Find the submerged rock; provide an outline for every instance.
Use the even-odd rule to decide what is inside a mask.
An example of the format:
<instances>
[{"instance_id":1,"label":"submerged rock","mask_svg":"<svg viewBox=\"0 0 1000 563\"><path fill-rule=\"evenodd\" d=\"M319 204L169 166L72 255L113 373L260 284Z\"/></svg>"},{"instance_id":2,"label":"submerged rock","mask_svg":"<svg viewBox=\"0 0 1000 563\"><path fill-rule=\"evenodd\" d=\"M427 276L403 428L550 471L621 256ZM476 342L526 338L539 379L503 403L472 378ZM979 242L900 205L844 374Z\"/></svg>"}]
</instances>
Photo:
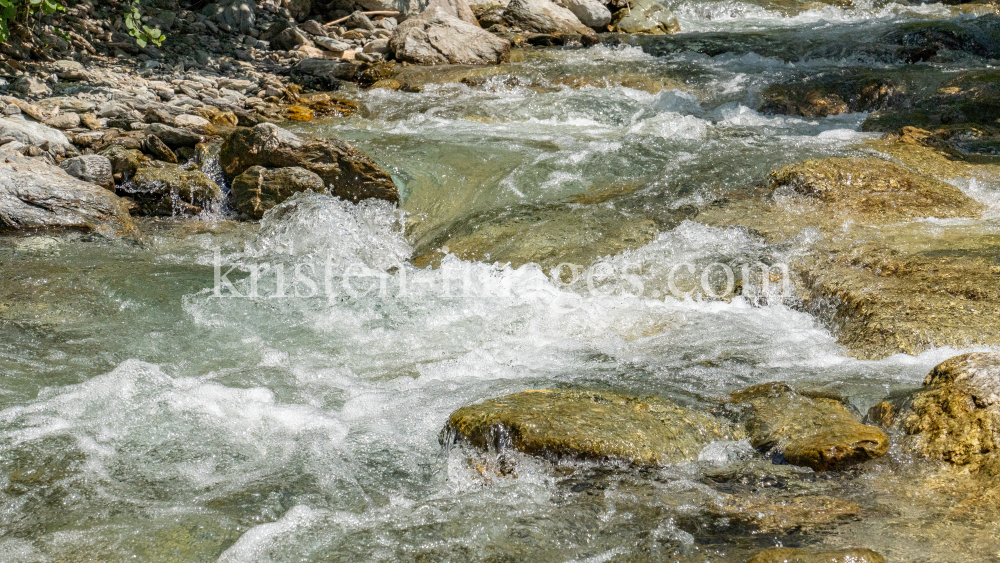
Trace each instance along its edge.
<instances>
[{"instance_id":1,"label":"submerged rock","mask_svg":"<svg viewBox=\"0 0 1000 563\"><path fill-rule=\"evenodd\" d=\"M254 166L241 174L234 179L231 188L236 209L240 212L254 219L260 219L267 210L284 201L296 193L309 190L319 193L325 191L324 181L319 176L303 168L293 167L268 170L260 166Z\"/></svg>"},{"instance_id":2,"label":"submerged rock","mask_svg":"<svg viewBox=\"0 0 1000 563\"><path fill-rule=\"evenodd\" d=\"M632 0L630 8L623 8L615 13L610 25L613 30L621 33L661 35L673 34L681 31L678 21L668 9L654 0Z\"/></svg>"},{"instance_id":3,"label":"submerged rock","mask_svg":"<svg viewBox=\"0 0 1000 563\"><path fill-rule=\"evenodd\" d=\"M1000 353L971 353L954 357L938 365L928 374L923 383L924 388L913 396L908 409L899 415L898 420L920 453L929 458L940 460L992 477L1000 476Z\"/></svg>"},{"instance_id":4,"label":"submerged rock","mask_svg":"<svg viewBox=\"0 0 1000 563\"><path fill-rule=\"evenodd\" d=\"M807 549L778 547L765 550L748 559L745 563L885 563L886 559L878 553L868 549L824 550L820 551Z\"/></svg>"},{"instance_id":5,"label":"submerged rock","mask_svg":"<svg viewBox=\"0 0 1000 563\"><path fill-rule=\"evenodd\" d=\"M449 14L443 8L432 8L416 17L410 18L395 28L388 43L397 60L421 64L498 64L509 61L510 42Z\"/></svg>"},{"instance_id":6,"label":"submerged rock","mask_svg":"<svg viewBox=\"0 0 1000 563\"><path fill-rule=\"evenodd\" d=\"M61 169L37 160L10 154L0 155L0 231L57 228L67 228L114 232L121 232L132 228L127 208L122 200L104 188L74 178Z\"/></svg>"},{"instance_id":7,"label":"submerged rock","mask_svg":"<svg viewBox=\"0 0 1000 563\"><path fill-rule=\"evenodd\" d=\"M212 203L221 198L222 192L218 185L200 170L187 170L177 165L166 164L158 167L147 167L139 168L133 177L131 185L122 189L137 203L139 214L155 216L167 216L196 214Z\"/></svg>"},{"instance_id":8,"label":"submerged rock","mask_svg":"<svg viewBox=\"0 0 1000 563\"><path fill-rule=\"evenodd\" d=\"M370 158L349 144L336 139L312 139L302 138L273 124L265 123L250 129L238 129L223 143L219 157L220 166L227 178L233 179L254 166L269 168L301 167L316 174L326 183L332 195L355 202L369 198L374 198L397 202L399 198L398 190L387 172Z\"/></svg>"},{"instance_id":9,"label":"submerged rock","mask_svg":"<svg viewBox=\"0 0 1000 563\"><path fill-rule=\"evenodd\" d=\"M953 186L932 178L920 176L890 162L869 158L830 158L819 160L808 160L773 171L766 180L766 187L775 192L786 190L814 199L829 207L867 221L893 221L926 217L947 218L976 216L986 208Z\"/></svg>"},{"instance_id":10,"label":"submerged rock","mask_svg":"<svg viewBox=\"0 0 1000 563\"><path fill-rule=\"evenodd\" d=\"M735 523L752 528L755 532L769 534L795 530L799 532L828 526L834 523L856 517L862 510L860 506L854 503L825 496L814 495L777 498L768 498L759 494L743 497L729 497L719 506L711 507L714 513Z\"/></svg>"},{"instance_id":11,"label":"submerged rock","mask_svg":"<svg viewBox=\"0 0 1000 563\"><path fill-rule=\"evenodd\" d=\"M774 85L767 88L762 92L763 101L761 107L761 112L817 118L851 112L872 112L903 104L906 90L891 79L875 73L862 72L860 73L825 73L809 77L801 82Z\"/></svg>"},{"instance_id":12,"label":"submerged rock","mask_svg":"<svg viewBox=\"0 0 1000 563\"><path fill-rule=\"evenodd\" d=\"M836 400L824 398L812 398L800 395L783 383L769 383L751 387L734 393L729 398L739 411L752 444L756 449L774 454L790 464L809 467L817 471L837 470L882 456L887 452L890 444L888 436L880 429L860 423L858 417Z\"/></svg>"},{"instance_id":13,"label":"submerged rock","mask_svg":"<svg viewBox=\"0 0 1000 563\"><path fill-rule=\"evenodd\" d=\"M450 433L482 449L511 447L528 454L545 457L567 456L594 459L622 459L641 466L654 466L696 459L703 447L712 441L740 439L741 433L727 422L656 397L638 398L605 391L589 390L544 390L522 392L458 409L449 418L443 437Z\"/></svg>"},{"instance_id":14,"label":"submerged rock","mask_svg":"<svg viewBox=\"0 0 1000 563\"><path fill-rule=\"evenodd\" d=\"M997 120L1000 115L1000 71L991 70L961 72L925 95L916 96L905 104L879 111L868 118L862 126L862 131L885 132L896 132L905 127L914 127L929 130L923 141L929 144L950 147L964 153L1000 154L1000 124Z\"/></svg>"}]
</instances>

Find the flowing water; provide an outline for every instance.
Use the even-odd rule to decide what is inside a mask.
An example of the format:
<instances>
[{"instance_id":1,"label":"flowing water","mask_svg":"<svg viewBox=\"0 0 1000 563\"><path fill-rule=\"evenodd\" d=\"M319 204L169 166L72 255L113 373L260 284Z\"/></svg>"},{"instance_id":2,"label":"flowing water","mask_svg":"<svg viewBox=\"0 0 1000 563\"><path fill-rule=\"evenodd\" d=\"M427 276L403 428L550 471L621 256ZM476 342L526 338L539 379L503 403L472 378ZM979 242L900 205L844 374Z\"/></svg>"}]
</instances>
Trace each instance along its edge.
<instances>
[{"instance_id":1,"label":"flowing water","mask_svg":"<svg viewBox=\"0 0 1000 563\"><path fill-rule=\"evenodd\" d=\"M959 352L948 348L872 361L854 360L819 319L799 309L794 295L674 296L669 281L683 263L677 284L693 288L709 265L775 264L806 251L813 233L774 247L747 230L697 224L697 211L728 191L751 187L775 167L810 157L871 154L859 113L818 119L763 115L754 110L764 86L813 74L863 67L935 75L992 64L973 54L909 65L865 46L902 22L955 18L956 25L975 26L977 19L941 5L863 4L792 9L785 5L726 2L682 2L673 7L688 35L671 38L617 38L617 45L587 49L518 51L512 64L473 73L465 84L438 80L446 71L427 72L420 93L379 90L351 93L363 108L355 116L298 126L300 130L349 140L391 169L404 198L399 209L377 201L354 205L319 195L300 195L269 213L260 225L214 217L146 222L140 242L70 235L0 238L0 561L738 561L767 546L871 547L894 561L988 561L1000 557L997 514L965 502L963 487L897 448L862 469L824 474L764 461L746 442L713 443L693 462L648 471L569 461L551 463L515 456L513 475L491 472L488 454L443 448L439 439L448 414L460 406L523 389L580 385L668 397L696 408L710 408L730 391L754 383L779 380L843 398L862 412L893 392L916 388L932 365ZM789 523L762 522L753 515L796 498L850 505L839 518L788 513ZM959 186L991 205L1000 186L966 181Z\"/></svg>"}]
</instances>

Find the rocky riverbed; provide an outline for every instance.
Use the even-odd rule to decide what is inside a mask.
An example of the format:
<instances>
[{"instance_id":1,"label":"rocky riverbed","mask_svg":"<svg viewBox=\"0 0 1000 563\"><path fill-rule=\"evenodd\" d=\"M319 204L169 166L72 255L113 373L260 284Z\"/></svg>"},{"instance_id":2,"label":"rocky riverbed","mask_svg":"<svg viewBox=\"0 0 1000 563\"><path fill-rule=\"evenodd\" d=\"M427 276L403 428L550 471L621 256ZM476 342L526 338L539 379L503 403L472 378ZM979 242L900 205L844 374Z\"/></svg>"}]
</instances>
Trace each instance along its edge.
<instances>
[{"instance_id":1,"label":"rocky riverbed","mask_svg":"<svg viewBox=\"0 0 1000 563\"><path fill-rule=\"evenodd\" d=\"M985 562L1000 556L997 474L1000 470L1000 343L998 273L1000 16L995 4L538 0L425 2L224 0L213 4L168 0L143 4L146 21L169 34L164 45L140 48L125 32L118 3L79 1L18 29L0 54L0 561L439 561Z\"/></svg>"}]
</instances>

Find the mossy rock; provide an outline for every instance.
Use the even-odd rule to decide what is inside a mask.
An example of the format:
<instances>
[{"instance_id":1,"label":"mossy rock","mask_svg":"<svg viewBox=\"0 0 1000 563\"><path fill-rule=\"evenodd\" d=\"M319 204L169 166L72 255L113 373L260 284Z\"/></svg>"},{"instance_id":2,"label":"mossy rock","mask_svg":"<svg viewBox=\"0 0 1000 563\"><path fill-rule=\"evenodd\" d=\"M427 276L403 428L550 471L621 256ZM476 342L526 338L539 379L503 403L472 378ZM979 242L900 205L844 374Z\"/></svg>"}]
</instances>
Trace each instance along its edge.
<instances>
[{"instance_id":1,"label":"mossy rock","mask_svg":"<svg viewBox=\"0 0 1000 563\"><path fill-rule=\"evenodd\" d=\"M121 189L137 203L139 212L144 215L161 216L168 216L200 213L205 207L221 198L222 194L220 187L200 170L189 170L177 165L165 164L158 167L151 166L139 168L135 174L130 185Z\"/></svg>"},{"instance_id":2,"label":"mossy rock","mask_svg":"<svg viewBox=\"0 0 1000 563\"><path fill-rule=\"evenodd\" d=\"M657 466L696 459L703 447L712 441L741 439L742 431L727 422L656 397L640 398L599 390L542 390L525 391L458 409L449 418L443 437L454 436L482 449L500 449L511 447L528 454L549 458L571 457L604 460L624 460L640 466Z\"/></svg>"},{"instance_id":3,"label":"mossy rock","mask_svg":"<svg viewBox=\"0 0 1000 563\"><path fill-rule=\"evenodd\" d=\"M818 160L810 160L787 166L772 172L767 179L767 187L773 190L789 189L793 192L820 201L826 206L847 213L867 222L881 222L928 217L942 218L973 217L981 213L986 207L962 193L958 188L935 179L917 175L898 165L882 160L870 158L831 158Z\"/></svg>"},{"instance_id":4,"label":"mossy rock","mask_svg":"<svg viewBox=\"0 0 1000 563\"><path fill-rule=\"evenodd\" d=\"M759 450L777 455L784 461L793 465L809 467L817 471L838 470L882 456L887 452L890 444L889 437L879 428L862 424L857 416L838 401L826 398L811 398L798 394L785 384L769 383L751 387L731 394L729 400L740 413L752 445Z\"/></svg>"},{"instance_id":5,"label":"mossy rock","mask_svg":"<svg viewBox=\"0 0 1000 563\"><path fill-rule=\"evenodd\" d=\"M951 358L933 368L924 381L924 388L915 394L907 407L898 417L901 425L919 452L925 456L992 477L1000 476L1000 353L970 353Z\"/></svg>"},{"instance_id":6,"label":"mossy rock","mask_svg":"<svg viewBox=\"0 0 1000 563\"><path fill-rule=\"evenodd\" d=\"M609 26L612 30L623 33L661 35L673 34L680 31L680 26L675 16L665 7L661 4L652 0L633 0L630 7L621 9L615 13Z\"/></svg>"},{"instance_id":7,"label":"mossy rock","mask_svg":"<svg viewBox=\"0 0 1000 563\"><path fill-rule=\"evenodd\" d=\"M851 112L871 112L901 105L905 96L906 88L892 79L880 74L862 72L843 75L839 73L825 73L809 77L799 82L772 85L764 90L761 95L763 99L760 110L765 113L791 115L815 118Z\"/></svg>"},{"instance_id":8,"label":"mossy rock","mask_svg":"<svg viewBox=\"0 0 1000 563\"><path fill-rule=\"evenodd\" d=\"M820 550L814 550L795 548L776 547L765 550L748 559L745 563L885 563L886 559L878 553L868 549Z\"/></svg>"}]
</instances>

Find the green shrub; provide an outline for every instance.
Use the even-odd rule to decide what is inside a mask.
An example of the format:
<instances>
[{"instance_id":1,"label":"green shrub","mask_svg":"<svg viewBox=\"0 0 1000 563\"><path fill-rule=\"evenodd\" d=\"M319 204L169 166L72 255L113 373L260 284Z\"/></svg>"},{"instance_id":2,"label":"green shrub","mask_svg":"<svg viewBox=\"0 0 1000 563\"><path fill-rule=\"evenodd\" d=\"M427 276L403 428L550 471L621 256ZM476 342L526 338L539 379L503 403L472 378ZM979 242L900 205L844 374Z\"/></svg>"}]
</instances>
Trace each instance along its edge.
<instances>
[{"instance_id":1,"label":"green shrub","mask_svg":"<svg viewBox=\"0 0 1000 563\"><path fill-rule=\"evenodd\" d=\"M60 11L65 11L65 6L58 0L0 0L0 43L6 42L10 36L10 26L18 24L26 25L30 17L39 12L46 14L51 14ZM134 0L125 8L125 24L128 32L140 47L145 47L151 43L160 47L166 36L158 29L142 24L138 0Z\"/></svg>"}]
</instances>

